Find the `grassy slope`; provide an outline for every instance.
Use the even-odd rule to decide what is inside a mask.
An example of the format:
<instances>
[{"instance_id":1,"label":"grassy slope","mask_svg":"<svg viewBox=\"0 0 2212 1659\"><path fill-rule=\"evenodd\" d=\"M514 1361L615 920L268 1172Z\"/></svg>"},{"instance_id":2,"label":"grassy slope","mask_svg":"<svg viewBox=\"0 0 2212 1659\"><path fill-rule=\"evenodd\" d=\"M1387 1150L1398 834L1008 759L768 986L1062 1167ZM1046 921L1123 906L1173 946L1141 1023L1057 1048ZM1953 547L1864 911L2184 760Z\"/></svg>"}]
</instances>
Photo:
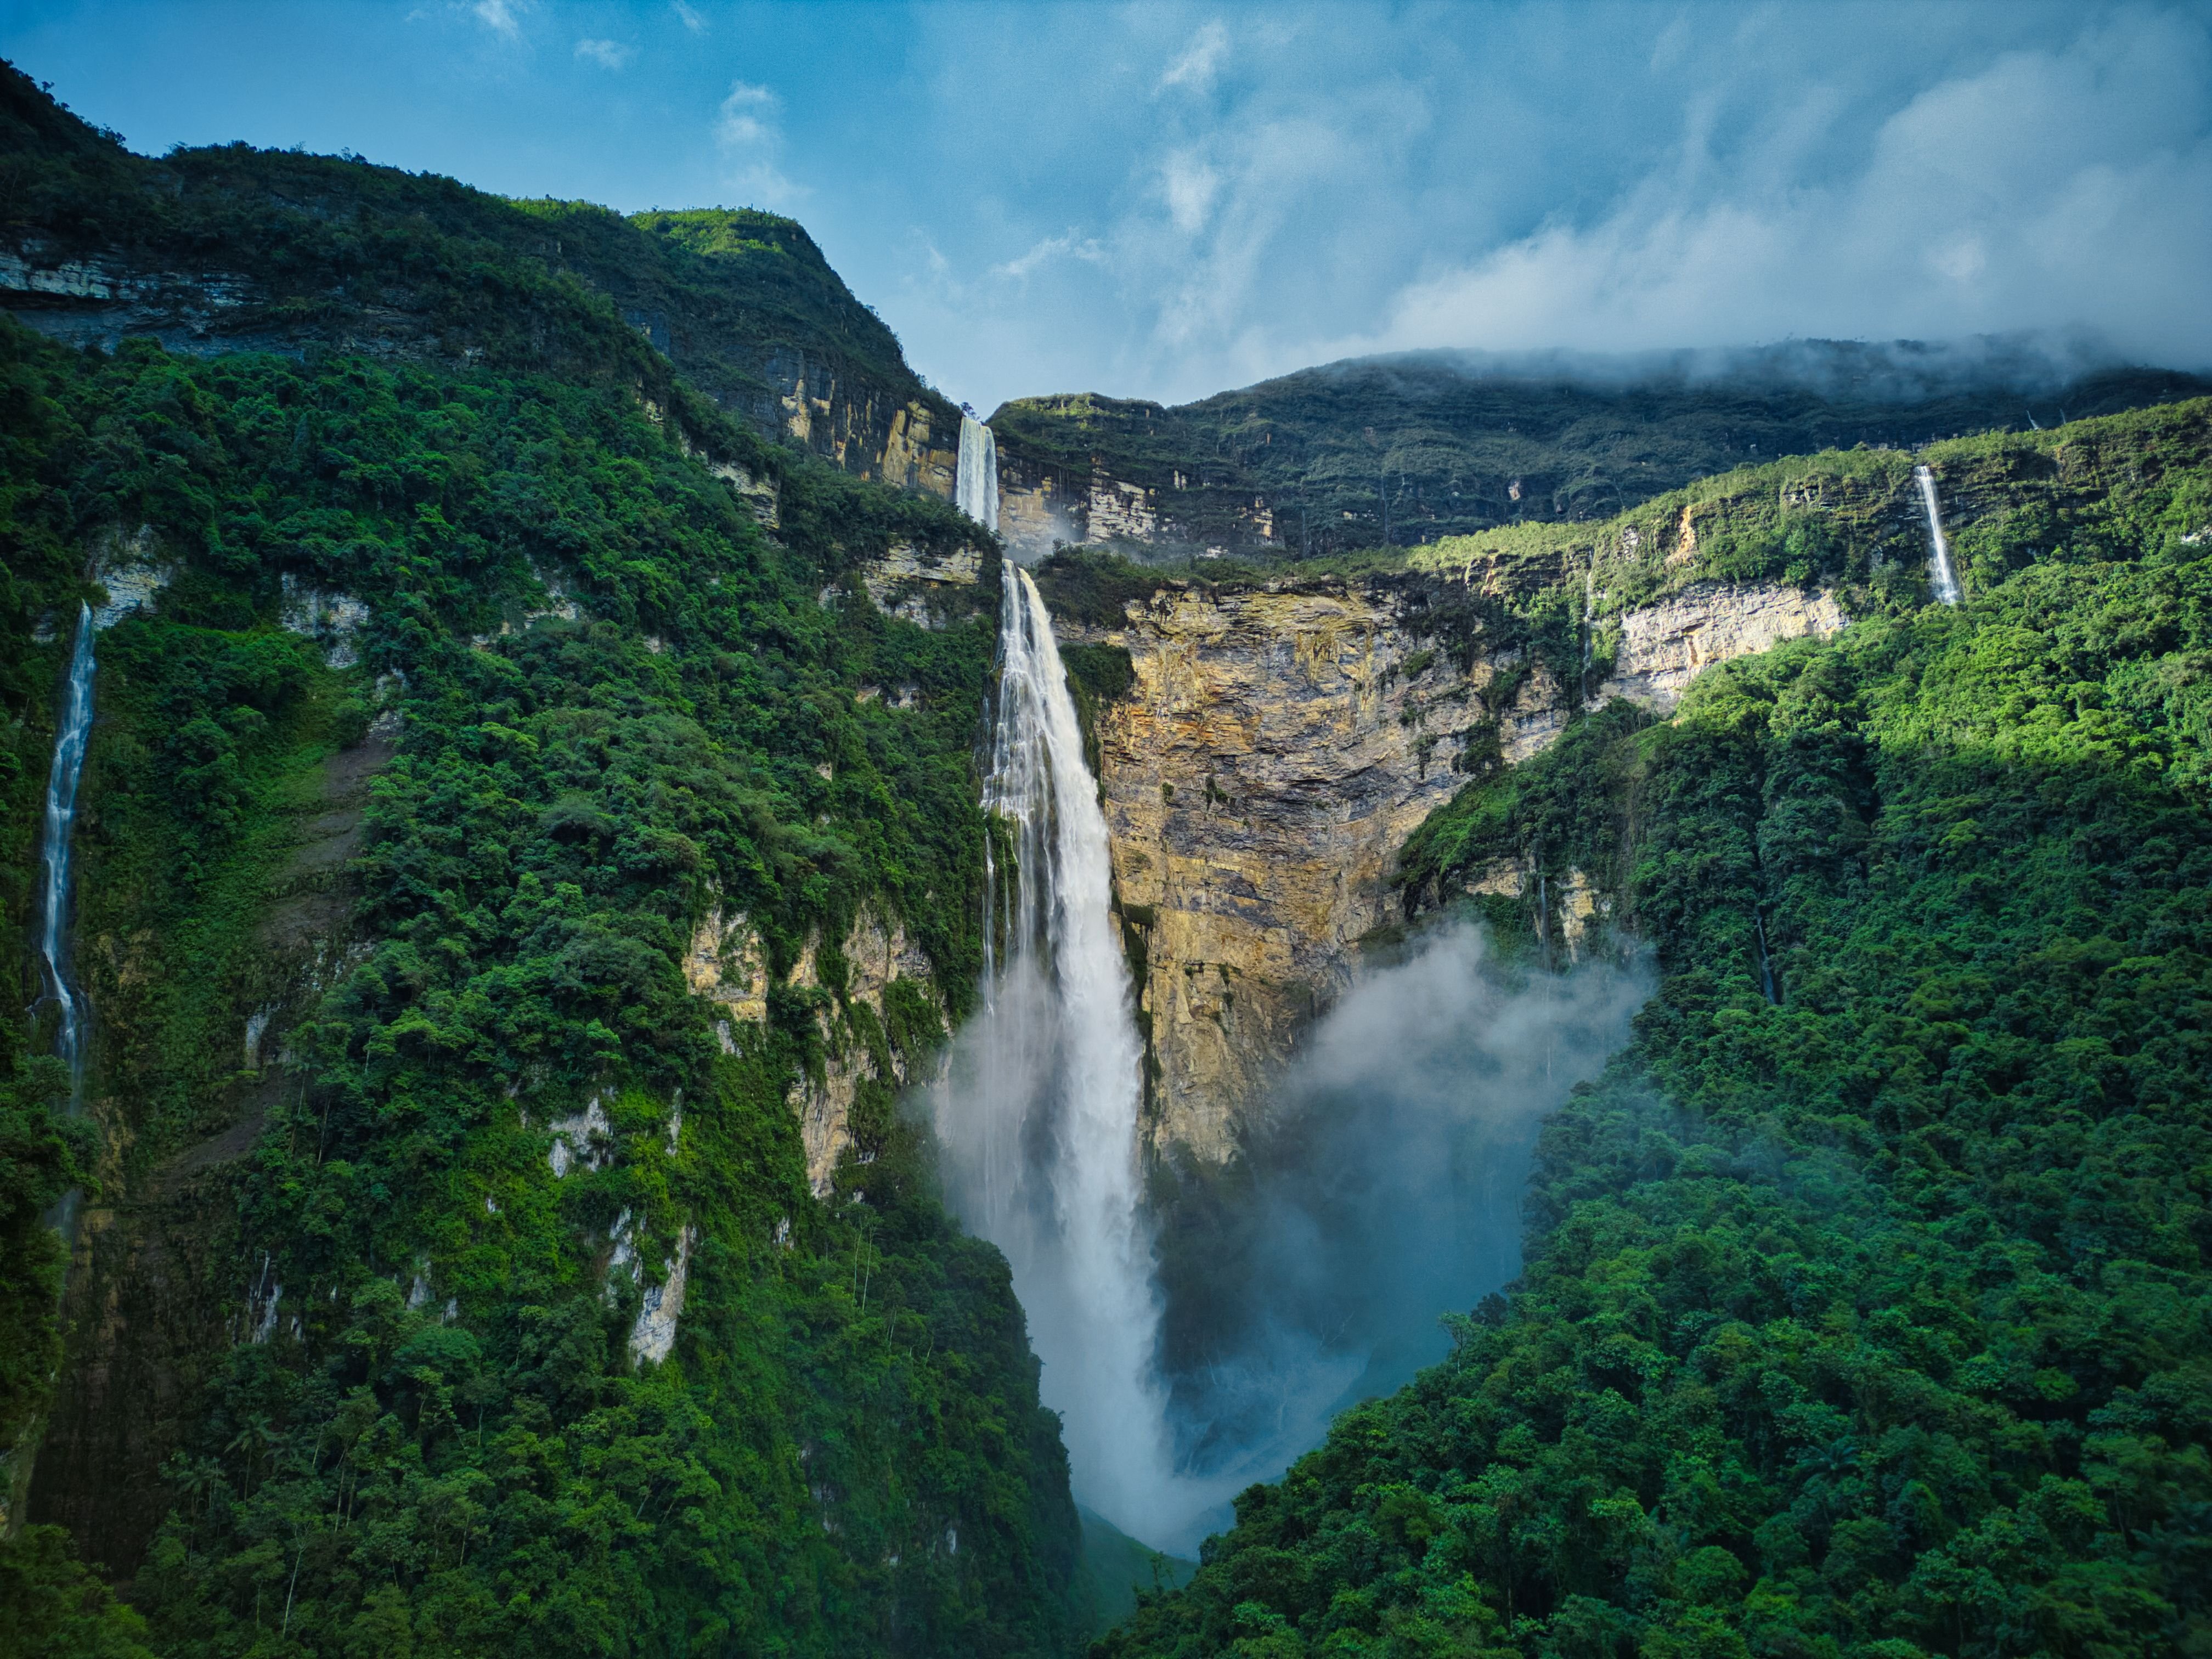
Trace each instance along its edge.
<instances>
[{"instance_id":1,"label":"grassy slope","mask_svg":"<svg viewBox=\"0 0 2212 1659\"><path fill-rule=\"evenodd\" d=\"M1099 1650L1110 1654L2150 1655L2203 1650L2212 1633L2212 450L2201 404L1930 453L1978 506L1960 538L1971 573L1966 605L1951 611L1877 593L1850 630L1709 672L1675 720L1658 726L1625 706L1591 714L1546 756L1482 781L1431 820L1407 850L1408 884L1435 896L1498 856L1594 873L1664 975L1632 1049L1547 1125L1530 1196L1529 1268L1515 1294L1457 1322L1455 1355L1396 1396L1355 1409L1279 1486L1251 1489L1188 1591L1153 1601Z\"/></svg>"}]
</instances>

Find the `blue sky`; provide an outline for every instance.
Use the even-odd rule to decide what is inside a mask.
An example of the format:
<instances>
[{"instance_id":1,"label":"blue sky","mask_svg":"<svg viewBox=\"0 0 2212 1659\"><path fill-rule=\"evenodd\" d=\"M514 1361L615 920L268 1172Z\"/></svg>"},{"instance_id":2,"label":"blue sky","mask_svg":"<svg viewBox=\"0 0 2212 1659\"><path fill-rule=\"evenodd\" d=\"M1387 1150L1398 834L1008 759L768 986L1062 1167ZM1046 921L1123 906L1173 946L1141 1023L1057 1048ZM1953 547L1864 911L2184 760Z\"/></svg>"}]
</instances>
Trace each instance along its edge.
<instances>
[{"instance_id":1,"label":"blue sky","mask_svg":"<svg viewBox=\"0 0 2212 1659\"><path fill-rule=\"evenodd\" d=\"M1083 389L1180 400L1341 355L1413 346L1627 348L1757 342L1800 335L1936 337L2009 328L2087 325L2141 358L2212 365L2212 4L1747 4L1049 5L301 0L12 0L0 16L0 52L140 150L244 137L451 173L488 190L644 206L757 204L798 216L935 385L986 410L1012 394Z\"/></svg>"}]
</instances>

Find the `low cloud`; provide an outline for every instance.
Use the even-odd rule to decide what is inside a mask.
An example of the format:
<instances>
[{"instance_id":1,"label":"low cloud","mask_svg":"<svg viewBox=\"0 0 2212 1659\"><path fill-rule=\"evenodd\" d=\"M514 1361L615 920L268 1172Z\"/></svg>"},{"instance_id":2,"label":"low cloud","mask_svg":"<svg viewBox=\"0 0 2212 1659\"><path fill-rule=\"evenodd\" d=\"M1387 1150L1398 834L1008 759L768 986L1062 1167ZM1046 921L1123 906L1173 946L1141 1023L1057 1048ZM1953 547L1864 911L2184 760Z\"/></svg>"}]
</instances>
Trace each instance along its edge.
<instances>
[{"instance_id":1,"label":"low cloud","mask_svg":"<svg viewBox=\"0 0 2212 1659\"><path fill-rule=\"evenodd\" d=\"M633 46L606 39L580 39L575 44L574 55L578 59L594 62L610 71L620 71L635 58L635 50Z\"/></svg>"},{"instance_id":2,"label":"low cloud","mask_svg":"<svg viewBox=\"0 0 2212 1659\"><path fill-rule=\"evenodd\" d=\"M1497 5L1217 15L1200 8L1001 13L1041 101L1063 118L1042 137L1028 113L997 109L970 13L924 27L932 130L947 133L934 164L948 176L980 153L1001 161L931 205L919 227L967 279L962 306L899 266L854 274L880 290L904 286L917 302L893 319L928 372L989 402L1050 389L1183 400L1343 356L1431 347L1630 351L1814 337L1942 339L2087 328L2129 356L2193 368L2212 360L2212 21L2200 6L1957 4L1604 9L1502 0ZM1054 257L1067 223L1081 222L1097 258ZM1031 278L993 301L979 279L996 270Z\"/></svg>"},{"instance_id":3,"label":"low cloud","mask_svg":"<svg viewBox=\"0 0 2212 1659\"><path fill-rule=\"evenodd\" d=\"M1563 976L1502 970L1476 929L1451 924L1424 941L1407 962L1369 974L1316 1025L1230 1171L1200 1178L1162 1228L1159 1248L1167 1304L1164 1337L1179 1464L1193 1497L1271 1477L1319 1439L1330 1416L1359 1397L1390 1390L1446 1350L1439 1315L1466 1311L1519 1275L1525 1182L1541 1121L1628 1042L1631 1019L1651 990L1643 963L1593 961Z\"/></svg>"},{"instance_id":4,"label":"low cloud","mask_svg":"<svg viewBox=\"0 0 2212 1659\"><path fill-rule=\"evenodd\" d=\"M687 29L695 33L704 33L708 28L707 21L696 9L684 0L672 0L672 9Z\"/></svg>"},{"instance_id":5,"label":"low cloud","mask_svg":"<svg viewBox=\"0 0 2212 1659\"><path fill-rule=\"evenodd\" d=\"M1858 167L1819 183L1750 167L1714 178L1688 122L1680 148L1595 216L1561 220L1399 289L1370 331L1297 343L1281 362L1438 345L1511 349L1565 345L1599 350L1727 343L1809 334L1844 337L1954 337L1984 332L2094 326L2125 354L2197 367L2212 358L2212 145L2201 88L2212 77L2204 32L2177 18L2130 15L2089 29L2064 50L2008 52L1976 71L1941 81L1901 102L1875 130Z\"/></svg>"}]
</instances>

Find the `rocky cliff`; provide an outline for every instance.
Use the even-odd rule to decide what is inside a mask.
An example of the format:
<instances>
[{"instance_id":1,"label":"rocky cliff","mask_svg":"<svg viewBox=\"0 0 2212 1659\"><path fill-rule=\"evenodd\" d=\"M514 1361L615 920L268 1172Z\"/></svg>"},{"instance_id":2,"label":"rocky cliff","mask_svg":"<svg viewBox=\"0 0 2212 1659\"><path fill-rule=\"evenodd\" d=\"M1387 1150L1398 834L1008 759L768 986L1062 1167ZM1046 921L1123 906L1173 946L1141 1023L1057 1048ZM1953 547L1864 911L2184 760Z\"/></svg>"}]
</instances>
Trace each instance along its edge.
<instances>
[{"instance_id":1,"label":"rocky cliff","mask_svg":"<svg viewBox=\"0 0 2212 1659\"><path fill-rule=\"evenodd\" d=\"M1458 648L1438 648L1455 592L1493 578L1479 569L1460 579L1286 580L1238 588L1175 580L1127 605L1119 626L1067 629L1072 636L1127 650L1134 678L1127 695L1100 708L1095 724L1122 923L1135 964L1151 1060L1150 1124L1156 1151L1180 1147L1213 1163L1233 1155L1239 1127L1312 1018L1350 982L1362 937L1397 916L1389 880L1397 848L1430 812L1455 794L1486 754L1524 759L1556 738L1580 696L1503 630L1474 631ZM1620 696L1665 711L1700 667L1845 623L1832 592L1707 582L1616 617L1621 643L1593 700ZM1589 893L1559 893L1562 925L1577 933L1595 901Z\"/></svg>"},{"instance_id":2,"label":"rocky cliff","mask_svg":"<svg viewBox=\"0 0 2212 1659\"><path fill-rule=\"evenodd\" d=\"M1379 546L1413 547L1526 520L1593 520L1729 469L1833 448L1915 447L1952 434L2051 424L2062 409L2075 417L2203 395L2212 380L2170 370L2095 365L2030 341L1961 346L1814 341L1747 349L1641 355L1418 353L1331 363L1177 407L1082 393L1013 399L990 417L1016 509L1008 544L1023 559L1049 553L1053 543L1121 543L1139 555L1306 556Z\"/></svg>"}]
</instances>

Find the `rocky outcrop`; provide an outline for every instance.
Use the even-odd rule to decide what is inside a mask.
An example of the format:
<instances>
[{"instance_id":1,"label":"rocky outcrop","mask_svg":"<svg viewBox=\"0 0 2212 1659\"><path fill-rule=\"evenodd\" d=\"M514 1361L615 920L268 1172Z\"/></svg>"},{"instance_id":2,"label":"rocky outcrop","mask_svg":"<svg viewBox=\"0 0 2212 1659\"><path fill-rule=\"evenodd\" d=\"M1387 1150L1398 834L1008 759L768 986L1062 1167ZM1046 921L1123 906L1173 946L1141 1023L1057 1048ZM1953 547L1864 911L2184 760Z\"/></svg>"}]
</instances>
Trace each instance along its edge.
<instances>
[{"instance_id":1,"label":"rocky outcrop","mask_svg":"<svg viewBox=\"0 0 2212 1659\"><path fill-rule=\"evenodd\" d=\"M1472 744L1516 761L1542 750L1564 730L1574 706L1571 689L1512 650L1439 651L1432 634L1433 595L1419 585L1310 580L1239 589L1174 581L1127 606L1122 625L1102 630L1063 626L1065 636L1126 647L1134 677L1130 690L1097 714L1097 755L1122 923L1137 976L1150 1053L1148 1120L1153 1146L1221 1162L1311 1018L1349 984L1362 936L1395 918L1389 883L1397 850L1415 826L1468 781L1458 767ZM1600 690L1668 709L1698 667L1844 624L1832 596L1779 588L1705 586L1620 617L1615 675ZM1599 896L1583 889L1552 896L1571 952L1599 916ZM1519 893L1522 874L1506 869L1486 890Z\"/></svg>"},{"instance_id":2,"label":"rocky outcrop","mask_svg":"<svg viewBox=\"0 0 2212 1659\"><path fill-rule=\"evenodd\" d=\"M945 415L919 398L901 398L895 390L850 372L841 373L834 363L799 352L780 351L765 354L757 371L773 391L773 409L763 400L750 403L745 410L757 422L859 477L952 500L957 482L958 414Z\"/></svg>"},{"instance_id":3,"label":"rocky outcrop","mask_svg":"<svg viewBox=\"0 0 2212 1659\"><path fill-rule=\"evenodd\" d=\"M1837 632L1847 621L1832 592L1772 586L1744 586L1705 582L1622 617L1613 672L1596 693L1599 702L1618 696L1662 710L1672 710L1692 678L1711 663L1764 652L1788 640Z\"/></svg>"},{"instance_id":4,"label":"rocky outcrop","mask_svg":"<svg viewBox=\"0 0 2212 1659\"><path fill-rule=\"evenodd\" d=\"M428 357L474 362L483 351L447 337L443 321L434 311L390 304L351 304L321 292L306 307L269 283L234 270L135 266L119 258L67 258L32 244L0 254L0 303L36 331L74 346L112 350L126 337L152 337L171 352L204 357L245 351L298 356L307 344L387 360ZM634 326L720 403L763 433L821 457L858 477L951 500L957 477L959 412L906 376L872 374L818 352L749 342L708 318L625 309ZM620 280L619 272L570 267L570 273L593 286ZM740 493L757 495L748 478Z\"/></svg>"},{"instance_id":5,"label":"rocky outcrop","mask_svg":"<svg viewBox=\"0 0 2212 1659\"><path fill-rule=\"evenodd\" d=\"M1180 471L1172 471L1164 487L1115 477L1096 462L1080 468L1061 465L1024 453L1019 445L1000 440L1000 531L1010 555L1021 563L1033 563L1061 545L1101 544L1146 554L1196 557L1267 550L1281 553L1274 514L1264 498L1244 491L1225 491Z\"/></svg>"},{"instance_id":6,"label":"rocky outcrop","mask_svg":"<svg viewBox=\"0 0 2212 1659\"><path fill-rule=\"evenodd\" d=\"M913 1081L910 1059L889 1038L886 1002L895 984L903 981L935 1009L942 1009L927 955L909 938L902 922L866 908L854 920L830 964L819 935L809 939L783 983L814 1006L818 1050L794 1097L811 1184L817 1196L827 1195L842 1154L852 1145L851 1115L863 1083L872 1079L896 1091ZM702 921L687 954L684 970L693 991L718 1005L717 1032L726 1051L737 1052L769 1016L768 999L775 977L760 934L743 911L725 912L717 905Z\"/></svg>"},{"instance_id":7,"label":"rocky outcrop","mask_svg":"<svg viewBox=\"0 0 2212 1659\"><path fill-rule=\"evenodd\" d=\"M883 558L869 562L861 570L861 583L878 608L889 615L900 617L928 629L941 628L954 617L973 608L986 570L985 550L969 544L935 552L903 544L894 545Z\"/></svg>"}]
</instances>

